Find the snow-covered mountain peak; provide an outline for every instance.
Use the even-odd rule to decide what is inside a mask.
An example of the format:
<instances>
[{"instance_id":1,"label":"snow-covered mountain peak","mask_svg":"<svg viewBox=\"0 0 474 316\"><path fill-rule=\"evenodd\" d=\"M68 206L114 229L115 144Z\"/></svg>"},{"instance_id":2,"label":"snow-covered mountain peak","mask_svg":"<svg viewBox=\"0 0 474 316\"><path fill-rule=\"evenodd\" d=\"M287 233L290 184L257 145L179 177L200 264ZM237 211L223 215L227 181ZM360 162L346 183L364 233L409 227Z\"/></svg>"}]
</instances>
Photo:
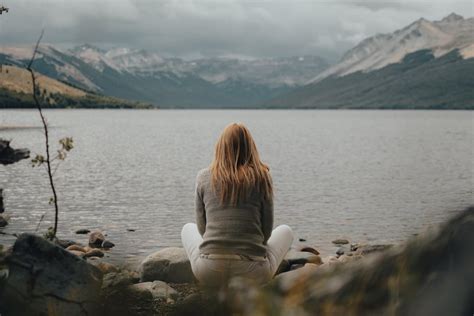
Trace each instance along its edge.
<instances>
[{"instance_id":1,"label":"snow-covered mountain peak","mask_svg":"<svg viewBox=\"0 0 474 316\"><path fill-rule=\"evenodd\" d=\"M74 48L69 52L100 71L103 71L107 66L117 71L121 71L110 59L105 56L105 51L95 46L88 44L84 44Z\"/></svg>"},{"instance_id":2,"label":"snow-covered mountain peak","mask_svg":"<svg viewBox=\"0 0 474 316\"><path fill-rule=\"evenodd\" d=\"M363 41L343 55L341 61L311 80L310 82L318 81L333 75L342 76L359 71L368 72L379 69L391 64L400 62L407 54L424 49L430 49L436 57L440 57L454 49L458 49L464 58L470 58L474 52L474 18L466 19L454 13L452 13L440 21L434 22L421 18L406 26L390 34L378 34Z\"/></svg>"}]
</instances>

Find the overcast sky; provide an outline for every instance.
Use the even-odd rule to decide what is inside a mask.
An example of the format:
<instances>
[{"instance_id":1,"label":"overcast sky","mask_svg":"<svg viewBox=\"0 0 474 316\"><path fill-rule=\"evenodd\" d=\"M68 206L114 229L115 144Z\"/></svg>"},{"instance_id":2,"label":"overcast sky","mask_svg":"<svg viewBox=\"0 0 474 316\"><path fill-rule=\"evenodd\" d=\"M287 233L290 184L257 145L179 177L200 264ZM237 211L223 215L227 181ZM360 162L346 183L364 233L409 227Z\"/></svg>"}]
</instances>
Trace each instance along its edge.
<instances>
[{"instance_id":1,"label":"overcast sky","mask_svg":"<svg viewBox=\"0 0 474 316\"><path fill-rule=\"evenodd\" d=\"M29 44L34 42L41 29L45 29L45 42L66 47L83 43L90 43L105 47L119 47L142 48L155 51L165 56L175 56L189 58L204 56L249 56L253 57L274 56L315 55L336 58L363 39L377 33L391 32L408 24L421 17L433 20L440 19L453 11L467 17L473 16L474 0L399 0L395 1L333 0L320 1L284 0L267 1L263 0L117 0L0 0L0 4L10 7L10 12L0 16L0 45Z\"/></svg>"}]
</instances>

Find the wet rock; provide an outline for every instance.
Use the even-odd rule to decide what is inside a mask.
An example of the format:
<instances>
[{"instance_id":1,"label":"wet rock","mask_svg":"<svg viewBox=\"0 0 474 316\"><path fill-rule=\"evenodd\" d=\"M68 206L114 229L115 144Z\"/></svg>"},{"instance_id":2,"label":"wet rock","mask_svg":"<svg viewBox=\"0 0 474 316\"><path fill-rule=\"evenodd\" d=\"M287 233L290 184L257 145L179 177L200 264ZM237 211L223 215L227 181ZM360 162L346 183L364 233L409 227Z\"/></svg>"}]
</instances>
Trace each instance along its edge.
<instances>
[{"instance_id":1,"label":"wet rock","mask_svg":"<svg viewBox=\"0 0 474 316\"><path fill-rule=\"evenodd\" d=\"M320 252L314 248L310 246L302 246L298 248L299 251L304 252L309 252L319 256Z\"/></svg>"},{"instance_id":2,"label":"wet rock","mask_svg":"<svg viewBox=\"0 0 474 316\"><path fill-rule=\"evenodd\" d=\"M3 139L0 139L0 164L6 165L15 163L23 159L29 158L30 154L29 150L25 149L13 149L10 145L10 141L7 141Z\"/></svg>"},{"instance_id":3,"label":"wet rock","mask_svg":"<svg viewBox=\"0 0 474 316\"><path fill-rule=\"evenodd\" d=\"M90 233L89 238L89 244L91 247L95 247L98 248L102 246L102 244L105 240L105 236L99 231L95 231L95 232Z\"/></svg>"},{"instance_id":4,"label":"wet rock","mask_svg":"<svg viewBox=\"0 0 474 316\"><path fill-rule=\"evenodd\" d=\"M84 258L97 257L104 257L104 253L98 249L92 249L83 255Z\"/></svg>"},{"instance_id":5,"label":"wet rock","mask_svg":"<svg viewBox=\"0 0 474 316\"><path fill-rule=\"evenodd\" d=\"M139 267L140 277L141 281L143 282L159 280L172 283L190 283L194 281L194 278L189 260L184 249L175 247L169 247L171 248L166 248L159 251L146 257Z\"/></svg>"},{"instance_id":6,"label":"wet rock","mask_svg":"<svg viewBox=\"0 0 474 316\"><path fill-rule=\"evenodd\" d=\"M155 281L151 282L146 282L130 285L129 288L131 291L146 298L157 299L176 299L178 296L178 292L166 283L161 281Z\"/></svg>"},{"instance_id":7,"label":"wet rock","mask_svg":"<svg viewBox=\"0 0 474 316\"><path fill-rule=\"evenodd\" d=\"M298 251L294 249L290 249L286 255L285 258L289 263L290 265L299 264L313 263L317 263L321 261L321 258L317 255L314 254L310 252L306 252Z\"/></svg>"},{"instance_id":8,"label":"wet rock","mask_svg":"<svg viewBox=\"0 0 474 316\"><path fill-rule=\"evenodd\" d=\"M106 240L102 243L101 247L107 249L113 248L115 245L115 244L107 240Z\"/></svg>"},{"instance_id":9,"label":"wet rock","mask_svg":"<svg viewBox=\"0 0 474 316\"><path fill-rule=\"evenodd\" d=\"M337 240L333 240L332 243L338 245L350 244L348 243L350 242L346 239L335 239Z\"/></svg>"},{"instance_id":10,"label":"wet rock","mask_svg":"<svg viewBox=\"0 0 474 316\"><path fill-rule=\"evenodd\" d=\"M134 232L137 230L133 229L127 229L128 232Z\"/></svg>"},{"instance_id":11,"label":"wet rock","mask_svg":"<svg viewBox=\"0 0 474 316\"><path fill-rule=\"evenodd\" d=\"M86 234L90 233L90 230L86 229L80 229L75 232L77 234Z\"/></svg>"},{"instance_id":12,"label":"wet rock","mask_svg":"<svg viewBox=\"0 0 474 316\"><path fill-rule=\"evenodd\" d=\"M21 234L15 243L12 252L6 260L9 268L9 275L0 297L0 310L6 315L50 315L53 311L57 315L72 315L97 314L100 306L99 299L102 276L100 270L58 246L41 237L30 234Z\"/></svg>"},{"instance_id":13,"label":"wet rock","mask_svg":"<svg viewBox=\"0 0 474 316\"><path fill-rule=\"evenodd\" d=\"M302 242L306 242L306 239L302 238L299 238L299 241Z\"/></svg>"}]
</instances>

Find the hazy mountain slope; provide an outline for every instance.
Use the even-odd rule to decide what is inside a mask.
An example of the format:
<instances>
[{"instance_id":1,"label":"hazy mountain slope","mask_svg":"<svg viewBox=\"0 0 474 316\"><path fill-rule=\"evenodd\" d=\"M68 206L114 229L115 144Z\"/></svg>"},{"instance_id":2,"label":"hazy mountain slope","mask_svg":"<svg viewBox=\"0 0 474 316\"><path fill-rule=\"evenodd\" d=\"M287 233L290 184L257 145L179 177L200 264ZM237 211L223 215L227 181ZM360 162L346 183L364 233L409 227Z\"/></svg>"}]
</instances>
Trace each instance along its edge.
<instances>
[{"instance_id":1,"label":"hazy mountain slope","mask_svg":"<svg viewBox=\"0 0 474 316\"><path fill-rule=\"evenodd\" d=\"M0 73L0 87L19 93L32 94L32 82L30 73L24 69L12 66L2 66ZM50 93L57 93L71 96L72 97L85 97L86 92L60 82L43 75L37 75L37 83L42 89L46 89Z\"/></svg>"},{"instance_id":2,"label":"hazy mountain slope","mask_svg":"<svg viewBox=\"0 0 474 316\"><path fill-rule=\"evenodd\" d=\"M129 108L142 107L147 107L147 105L99 95L88 92L58 81L42 74L37 74L37 82L39 90L42 107L125 107ZM0 70L0 108L13 107L35 107L32 96L32 82L30 73L26 69L15 66L7 66L3 65Z\"/></svg>"},{"instance_id":3,"label":"hazy mountain slope","mask_svg":"<svg viewBox=\"0 0 474 316\"><path fill-rule=\"evenodd\" d=\"M311 82L315 82L331 76L342 76L359 71L367 72L379 69L391 64L400 62L407 54L425 49L430 49L436 57L440 57L454 49L458 49L464 58L474 57L474 18L465 19L461 16L457 15L453 13L440 21L429 21L422 18L405 27L390 34L380 34L366 39L344 54L340 62L315 77Z\"/></svg>"},{"instance_id":4,"label":"hazy mountain slope","mask_svg":"<svg viewBox=\"0 0 474 316\"><path fill-rule=\"evenodd\" d=\"M284 96L265 103L264 107L281 108L382 108L405 109L417 108L422 109L474 109L474 58L464 59L457 49L438 58L429 50L422 50L406 55L401 63L391 64L381 69L366 73L358 72L341 77L333 76L298 89Z\"/></svg>"}]
</instances>

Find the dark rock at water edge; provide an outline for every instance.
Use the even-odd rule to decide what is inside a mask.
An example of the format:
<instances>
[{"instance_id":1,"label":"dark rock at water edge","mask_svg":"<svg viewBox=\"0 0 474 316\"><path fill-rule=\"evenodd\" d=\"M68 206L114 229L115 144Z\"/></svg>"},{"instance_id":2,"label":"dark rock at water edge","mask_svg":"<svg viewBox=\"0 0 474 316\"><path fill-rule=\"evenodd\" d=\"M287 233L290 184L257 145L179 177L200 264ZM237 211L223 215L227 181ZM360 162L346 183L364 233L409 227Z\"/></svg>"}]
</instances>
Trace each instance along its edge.
<instances>
[{"instance_id":1,"label":"dark rock at water edge","mask_svg":"<svg viewBox=\"0 0 474 316\"><path fill-rule=\"evenodd\" d=\"M7 226L8 224L8 217L3 214L0 214L0 228L3 227Z\"/></svg>"},{"instance_id":2,"label":"dark rock at water edge","mask_svg":"<svg viewBox=\"0 0 474 316\"><path fill-rule=\"evenodd\" d=\"M75 232L77 234L86 234L90 233L90 230L88 229L80 229Z\"/></svg>"},{"instance_id":3,"label":"dark rock at water edge","mask_svg":"<svg viewBox=\"0 0 474 316\"><path fill-rule=\"evenodd\" d=\"M0 164L6 165L15 163L23 159L29 158L31 152L27 149L14 149L10 147L10 141L7 141L3 139L0 139Z\"/></svg>"},{"instance_id":4,"label":"dark rock at water edge","mask_svg":"<svg viewBox=\"0 0 474 316\"><path fill-rule=\"evenodd\" d=\"M115 247L115 244L107 240L106 240L102 243L101 247L107 249L109 249Z\"/></svg>"},{"instance_id":5,"label":"dark rock at water edge","mask_svg":"<svg viewBox=\"0 0 474 316\"><path fill-rule=\"evenodd\" d=\"M53 311L58 315L93 315L98 313L100 305L99 299L102 277L100 270L58 246L38 236L30 234L21 234L14 245L12 252L6 259L9 270L9 276L0 295L0 313L7 315L49 315Z\"/></svg>"}]
</instances>

